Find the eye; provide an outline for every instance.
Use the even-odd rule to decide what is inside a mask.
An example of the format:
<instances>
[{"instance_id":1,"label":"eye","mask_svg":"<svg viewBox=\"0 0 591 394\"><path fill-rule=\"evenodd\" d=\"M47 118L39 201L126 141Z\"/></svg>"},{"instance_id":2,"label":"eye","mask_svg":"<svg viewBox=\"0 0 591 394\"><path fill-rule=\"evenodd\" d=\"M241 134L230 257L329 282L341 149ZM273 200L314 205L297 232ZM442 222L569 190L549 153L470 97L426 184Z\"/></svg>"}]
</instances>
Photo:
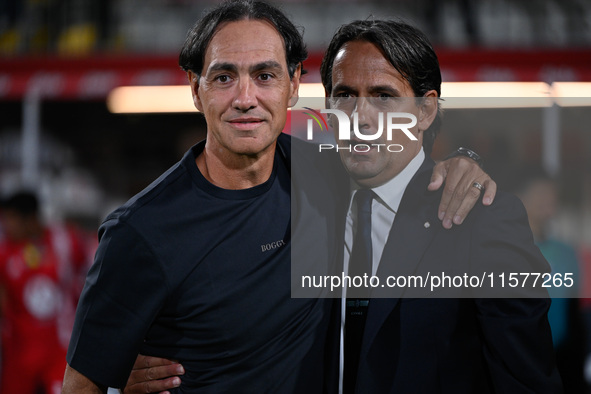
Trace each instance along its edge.
<instances>
[{"instance_id":1,"label":"eye","mask_svg":"<svg viewBox=\"0 0 591 394\"><path fill-rule=\"evenodd\" d=\"M334 97L339 98L349 98L353 97L352 94L351 94L347 92L341 92L336 94L335 93Z\"/></svg>"},{"instance_id":2,"label":"eye","mask_svg":"<svg viewBox=\"0 0 591 394\"><path fill-rule=\"evenodd\" d=\"M257 77L262 81L268 81L272 79L272 75L268 73L262 73Z\"/></svg>"},{"instance_id":3,"label":"eye","mask_svg":"<svg viewBox=\"0 0 591 394\"><path fill-rule=\"evenodd\" d=\"M378 99L381 101L387 101L393 97L389 94L385 93L381 93L378 95Z\"/></svg>"},{"instance_id":4,"label":"eye","mask_svg":"<svg viewBox=\"0 0 591 394\"><path fill-rule=\"evenodd\" d=\"M227 75L220 75L216 77L215 80L221 83L226 83L230 81L230 77Z\"/></svg>"}]
</instances>

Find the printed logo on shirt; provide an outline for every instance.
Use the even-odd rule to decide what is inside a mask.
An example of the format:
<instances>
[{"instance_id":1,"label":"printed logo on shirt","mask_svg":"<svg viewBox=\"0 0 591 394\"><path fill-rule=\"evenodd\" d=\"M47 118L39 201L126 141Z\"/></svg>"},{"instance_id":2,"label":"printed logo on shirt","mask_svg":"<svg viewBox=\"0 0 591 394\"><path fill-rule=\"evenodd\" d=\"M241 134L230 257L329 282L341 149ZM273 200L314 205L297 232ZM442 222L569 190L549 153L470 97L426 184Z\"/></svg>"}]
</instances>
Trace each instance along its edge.
<instances>
[{"instance_id":1,"label":"printed logo on shirt","mask_svg":"<svg viewBox=\"0 0 591 394\"><path fill-rule=\"evenodd\" d=\"M261 249L263 253L264 252L272 250L280 247L285 245L285 241L283 240L280 240L266 244L261 245Z\"/></svg>"}]
</instances>

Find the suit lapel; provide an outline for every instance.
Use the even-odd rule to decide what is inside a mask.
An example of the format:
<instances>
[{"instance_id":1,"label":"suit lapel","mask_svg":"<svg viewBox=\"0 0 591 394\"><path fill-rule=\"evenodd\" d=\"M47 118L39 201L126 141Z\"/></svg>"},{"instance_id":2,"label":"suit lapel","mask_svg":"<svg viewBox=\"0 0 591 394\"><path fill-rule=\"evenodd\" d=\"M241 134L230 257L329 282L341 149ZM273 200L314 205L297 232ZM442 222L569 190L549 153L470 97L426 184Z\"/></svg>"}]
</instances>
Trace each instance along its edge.
<instances>
[{"instance_id":1,"label":"suit lapel","mask_svg":"<svg viewBox=\"0 0 591 394\"><path fill-rule=\"evenodd\" d=\"M441 226L437 216L438 203L441 193L427 191L427 186L429 182L434 163L430 158L426 158L422 165L409 184L406 189L383 252L378 271L379 281L383 284L388 276L406 276L413 275L416 270L421 258L436 234L436 226ZM398 303L405 290L403 287L388 288L377 287L369 306L360 358L364 358L383 323Z\"/></svg>"}]
</instances>

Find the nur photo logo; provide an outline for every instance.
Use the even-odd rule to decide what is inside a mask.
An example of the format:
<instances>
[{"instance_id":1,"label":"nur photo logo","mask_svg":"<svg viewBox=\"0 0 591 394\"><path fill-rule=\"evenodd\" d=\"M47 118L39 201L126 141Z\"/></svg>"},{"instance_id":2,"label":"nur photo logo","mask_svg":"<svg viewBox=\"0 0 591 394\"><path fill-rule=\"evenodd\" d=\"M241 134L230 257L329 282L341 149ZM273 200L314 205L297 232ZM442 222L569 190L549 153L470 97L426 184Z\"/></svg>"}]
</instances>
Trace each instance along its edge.
<instances>
[{"instance_id":1,"label":"nur photo logo","mask_svg":"<svg viewBox=\"0 0 591 394\"><path fill-rule=\"evenodd\" d=\"M369 133L360 131L359 120L359 114L356 110L350 115L343 111L338 109L321 109L319 112L309 107L303 107L310 112L303 112L312 118L307 120L306 138L310 141L314 141L314 122L318 125L321 131L328 130L328 125L322 114L329 114L334 116L332 124L334 128L335 119L338 129L335 138L339 141L349 141L353 139L359 141L374 141L383 140L384 132L387 141L392 141L394 132L402 132L409 140L414 141L418 140L414 134L409 130L417 125L417 118L414 114L405 112L377 112L377 129L373 132ZM324 143L319 145L319 151L333 149L360 152L367 152L372 148L383 149L389 152L400 152L405 148L400 144L372 143L362 143L341 145Z\"/></svg>"}]
</instances>

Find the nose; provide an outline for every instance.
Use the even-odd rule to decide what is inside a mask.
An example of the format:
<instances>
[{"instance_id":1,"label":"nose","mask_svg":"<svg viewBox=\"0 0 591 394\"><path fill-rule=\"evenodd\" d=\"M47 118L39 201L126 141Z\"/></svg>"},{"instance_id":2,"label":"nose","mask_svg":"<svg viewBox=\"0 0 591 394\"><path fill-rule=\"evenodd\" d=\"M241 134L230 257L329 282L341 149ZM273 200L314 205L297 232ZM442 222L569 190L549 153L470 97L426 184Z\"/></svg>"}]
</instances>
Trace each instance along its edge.
<instances>
[{"instance_id":1,"label":"nose","mask_svg":"<svg viewBox=\"0 0 591 394\"><path fill-rule=\"evenodd\" d=\"M257 106L256 87L252 80L249 78L241 78L237 86L238 92L237 90L236 95L233 101L233 107L238 110L244 112L249 110Z\"/></svg>"},{"instance_id":2,"label":"nose","mask_svg":"<svg viewBox=\"0 0 591 394\"><path fill-rule=\"evenodd\" d=\"M369 134L371 128L372 120L371 122L372 114L371 106L368 99L363 97L360 97L356 99L354 110L351 115L351 124L352 128L357 127L359 132L363 134Z\"/></svg>"}]
</instances>

